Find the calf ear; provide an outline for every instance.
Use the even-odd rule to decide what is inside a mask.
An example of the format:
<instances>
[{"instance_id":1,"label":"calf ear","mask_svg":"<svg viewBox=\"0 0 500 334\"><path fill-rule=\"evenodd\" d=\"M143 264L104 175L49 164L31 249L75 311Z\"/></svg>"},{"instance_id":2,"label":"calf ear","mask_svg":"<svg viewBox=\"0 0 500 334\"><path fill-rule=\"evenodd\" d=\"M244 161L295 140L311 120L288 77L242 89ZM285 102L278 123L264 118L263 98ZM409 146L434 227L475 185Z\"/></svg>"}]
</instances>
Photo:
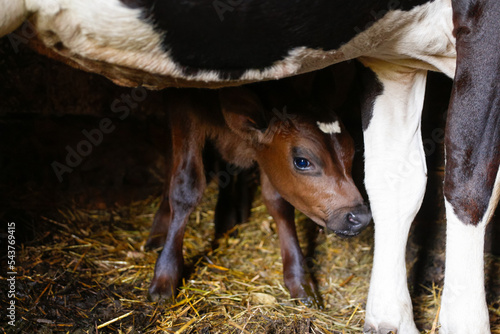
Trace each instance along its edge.
<instances>
[{"instance_id":1,"label":"calf ear","mask_svg":"<svg viewBox=\"0 0 500 334\"><path fill-rule=\"evenodd\" d=\"M230 129L244 139L254 142L261 143L265 142L266 133L268 125L265 119L265 111L258 96L248 88L244 87L228 88L220 89L219 94L221 109L225 120Z\"/></svg>"}]
</instances>

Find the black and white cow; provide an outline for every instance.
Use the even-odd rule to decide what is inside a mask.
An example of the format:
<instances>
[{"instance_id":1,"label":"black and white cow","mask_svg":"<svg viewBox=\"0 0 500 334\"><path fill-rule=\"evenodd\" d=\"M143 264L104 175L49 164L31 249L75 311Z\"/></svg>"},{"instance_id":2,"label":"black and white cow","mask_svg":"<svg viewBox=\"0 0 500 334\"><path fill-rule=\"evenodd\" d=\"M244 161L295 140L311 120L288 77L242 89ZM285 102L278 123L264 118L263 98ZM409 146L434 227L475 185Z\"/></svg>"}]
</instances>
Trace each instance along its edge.
<instances>
[{"instance_id":1,"label":"black and white cow","mask_svg":"<svg viewBox=\"0 0 500 334\"><path fill-rule=\"evenodd\" d=\"M446 128L446 174L444 187L448 223L446 273L440 318L442 333L489 333L490 329L484 287L483 260L483 239L485 227L492 216L500 196L500 97L498 84L500 77L500 0L293 0L0 0L0 35L8 34L29 18L39 35L29 41L39 51L83 69L100 73L122 85L142 85L153 88L172 86L219 87L280 78L314 70L342 61L357 58L372 71L365 81L367 88L364 104L363 122L366 148L366 182L376 227L374 264L366 309L365 333L419 333L413 321L412 306L407 286L405 262L405 247L409 228L421 204L426 184L426 169L420 130L421 115L427 70L440 71L455 79Z\"/></svg>"}]
</instances>

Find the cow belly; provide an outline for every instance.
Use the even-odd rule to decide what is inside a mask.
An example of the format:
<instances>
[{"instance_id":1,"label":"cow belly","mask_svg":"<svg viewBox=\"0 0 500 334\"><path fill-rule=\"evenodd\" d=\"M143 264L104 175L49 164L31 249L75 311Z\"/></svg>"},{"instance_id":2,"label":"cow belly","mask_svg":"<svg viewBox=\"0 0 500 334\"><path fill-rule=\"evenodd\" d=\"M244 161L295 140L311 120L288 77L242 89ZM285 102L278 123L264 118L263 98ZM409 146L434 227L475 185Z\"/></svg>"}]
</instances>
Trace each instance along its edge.
<instances>
[{"instance_id":1,"label":"cow belly","mask_svg":"<svg viewBox=\"0 0 500 334\"><path fill-rule=\"evenodd\" d=\"M296 45L287 50L282 58L274 61L263 67L238 69L230 68L204 68L202 63L196 67L174 59L171 55L176 53L175 45L169 49L164 44L165 37L169 32L163 32L143 18L144 13L138 8L130 8L117 1L46 1L32 0L26 2L29 11L35 12L32 21L38 32L38 38L30 41L38 51L88 71L103 74L118 84L126 86L144 85L153 88L162 88L170 86L185 87L205 87L214 88L265 80L277 79L315 70L346 60L366 55L413 67L443 71L449 76L453 75L455 57L454 40L451 34L451 6L448 0L430 2L407 11L397 9L388 11L385 15L371 13L373 21L366 25L366 20L357 25L351 22L348 30L357 32L352 38L343 44L318 44L313 47L306 45ZM340 41L334 32L323 31L324 35ZM268 42L278 41L283 37L270 34ZM255 48L255 56L266 50ZM238 59L229 59L229 63L237 63ZM197 44L187 39L184 44ZM199 33L203 34L203 27L199 27ZM334 16L331 21L342 19Z\"/></svg>"}]
</instances>

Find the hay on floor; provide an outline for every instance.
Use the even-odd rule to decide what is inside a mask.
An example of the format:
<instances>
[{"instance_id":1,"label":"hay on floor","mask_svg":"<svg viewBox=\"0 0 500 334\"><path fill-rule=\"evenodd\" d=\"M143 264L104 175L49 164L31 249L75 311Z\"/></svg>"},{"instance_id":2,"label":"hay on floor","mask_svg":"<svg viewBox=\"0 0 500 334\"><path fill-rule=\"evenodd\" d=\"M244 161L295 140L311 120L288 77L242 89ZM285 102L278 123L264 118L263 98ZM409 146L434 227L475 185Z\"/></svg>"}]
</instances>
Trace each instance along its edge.
<instances>
[{"instance_id":1,"label":"hay on floor","mask_svg":"<svg viewBox=\"0 0 500 334\"><path fill-rule=\"evenodd\" d=\"M95 211L69 207L60 209L53 217L43 217L33 225L37 238L20 249L18 256L20 264L17 289L18 295L18 319L15 329L5 325L3 331L52 333L327 333L362 333L364 311L372 262L372 226L357 238L347 240L319 231L316 226L299 213L296 218L299 228L299 235L303 249L313 249L308 260L324 300L324 309L309 308L290 298L282 280L282 269L276 225L257 196L250 221L240 226L237 237L224 237L217 249L211 249L213 237L213 219L216 196L216 187L210 186L200 207L191 215L184 242L184 252L188 274L175 301L164 303L147 302L147 290L153 273L157 252L142 250L158 203L156 198L134 203L127 207ZM441 288L433 285L414 299L417 323L424 328L424 333L434 333L433 323L437 315ZM493 321L498 321L499 300L490 305ZM493 333L500 333L499 328L493 328Z\"/></svg>"}]
</instances>

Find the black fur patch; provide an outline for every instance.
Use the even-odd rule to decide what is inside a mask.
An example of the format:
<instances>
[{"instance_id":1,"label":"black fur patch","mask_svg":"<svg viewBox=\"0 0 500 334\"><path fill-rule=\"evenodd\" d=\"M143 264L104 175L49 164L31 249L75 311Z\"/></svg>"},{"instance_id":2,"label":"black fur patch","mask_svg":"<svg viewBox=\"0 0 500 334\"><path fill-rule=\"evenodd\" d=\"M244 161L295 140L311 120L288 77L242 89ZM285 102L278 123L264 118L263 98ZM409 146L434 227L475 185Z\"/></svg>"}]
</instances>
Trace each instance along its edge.
<instances>
[{"instance_id":1,"label":"black fur patch","mask_svg":"<svg viewBox=\"0 0 500 334\"><path fill-rule=\"evenodd\" d=\"M500 38L500 19L492 13L500 13L500 1L471 1L457 0L454 4L454 21L457 40L457 68L448 117L446 132L446 155L447 159L444 190L446 198L453 207L458 218L466 224L476 225L483 219L489 204L500 163L500 92L498 88L498 79L500 75L500 56L498 52L498 42Z\"/></svg>"},{"instance_id":2,"label":"black fur patch","mask_svg":"<svg viewBox=\"0 0 500 334\"><path fill-rule=\"evenodd\" d=\"M362 88L361 103L362 123L362 127L363 131L366 131L368 127L373 116L374 105L376 98L382 94L384 89L382 84L373 71L369 68L368 68L361 65L357 67L360 69L360 73Z\"/></svg>"}]
</instances>

